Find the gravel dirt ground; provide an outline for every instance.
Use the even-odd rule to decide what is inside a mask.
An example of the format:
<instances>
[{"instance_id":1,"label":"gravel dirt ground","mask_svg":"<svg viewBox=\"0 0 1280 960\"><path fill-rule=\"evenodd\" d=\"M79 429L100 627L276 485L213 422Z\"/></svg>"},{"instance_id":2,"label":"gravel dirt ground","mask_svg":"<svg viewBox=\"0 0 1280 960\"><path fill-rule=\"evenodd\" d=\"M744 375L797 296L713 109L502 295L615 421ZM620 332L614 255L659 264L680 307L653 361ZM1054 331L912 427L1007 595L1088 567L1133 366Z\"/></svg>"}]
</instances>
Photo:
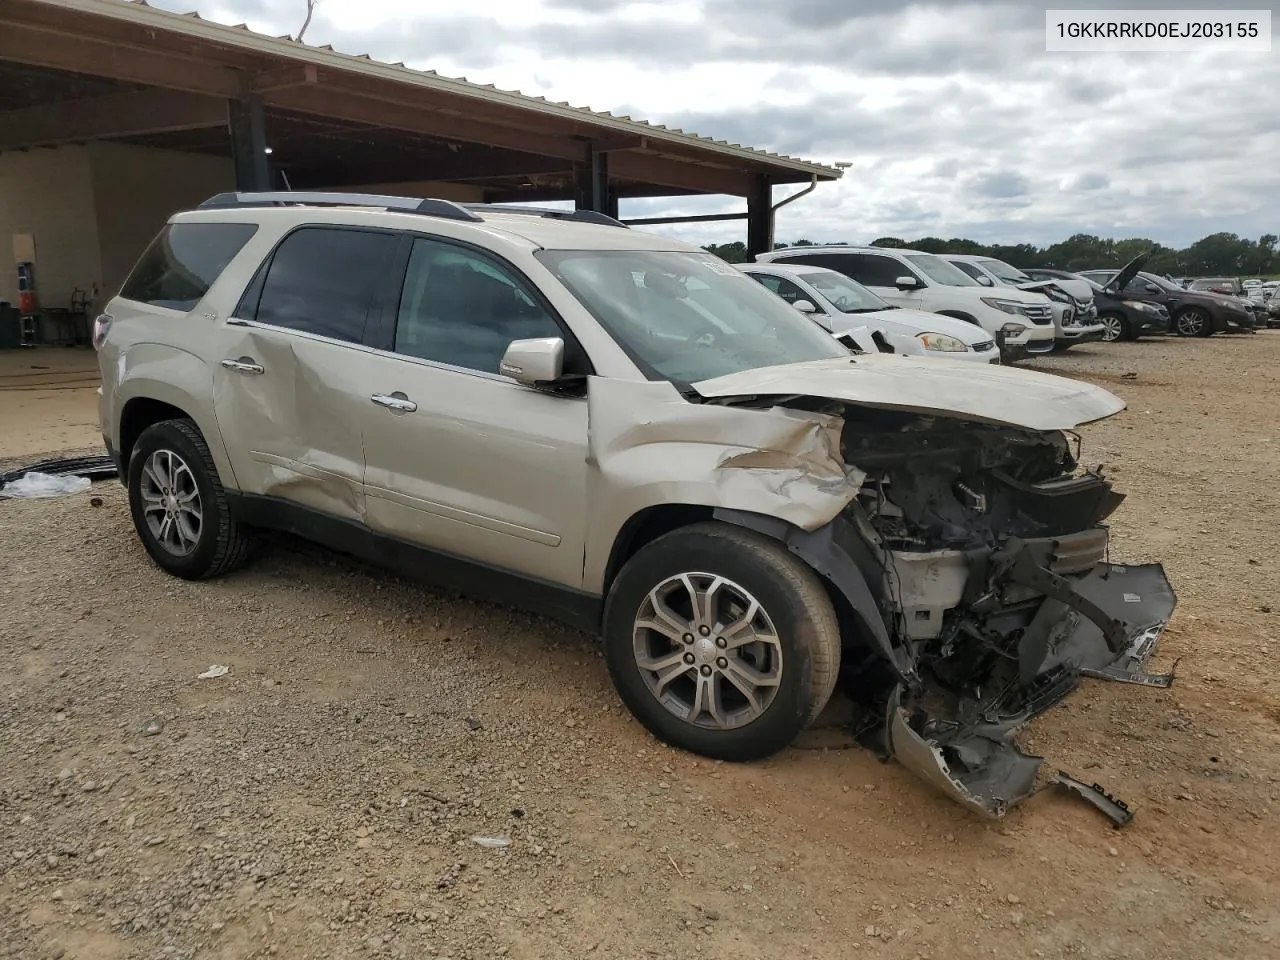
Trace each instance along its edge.
<instances>
[{"instance_id":1,"label":"gravel dirt ground","mask_svg":"<svg viewBox=\"0 0 1280 960\"><path fill-rule=\"evenodd\" d=\"M1023 746L1130 802L1137 816L1119 831L1081 802L1046 789L997 823L984 822L850 743L836 706L799 744L763 764L716 764L660 746L623 712L590 638L535 618L423 589L294 540L278 539L252 567L222 580L191 585L160 574L137 544L119 485L56 501L0 503L0 865L0 957L31 958L453 957L796 958L1259 958L1280 956L1280 679L1280 485L1280 433L1276 427L1280 332L1259 335L1085 346L1035 365L1104 385L1129 401L1126 412L1083 431L1085 463L1103 464L1130 496L1115 518L1114 559L1165 562L1181 601L1154 668L1177 663L1178 681L1170 692L1091 681L1024 733ZM97 444L91 388L50 409L49 441L32 448L30 416L0 392L0 454L21 460ZM222 678L199 679L212 663L230 666ZM481 847L475 836L509 839L506 847Z\"/></svg>"}]
</instances>

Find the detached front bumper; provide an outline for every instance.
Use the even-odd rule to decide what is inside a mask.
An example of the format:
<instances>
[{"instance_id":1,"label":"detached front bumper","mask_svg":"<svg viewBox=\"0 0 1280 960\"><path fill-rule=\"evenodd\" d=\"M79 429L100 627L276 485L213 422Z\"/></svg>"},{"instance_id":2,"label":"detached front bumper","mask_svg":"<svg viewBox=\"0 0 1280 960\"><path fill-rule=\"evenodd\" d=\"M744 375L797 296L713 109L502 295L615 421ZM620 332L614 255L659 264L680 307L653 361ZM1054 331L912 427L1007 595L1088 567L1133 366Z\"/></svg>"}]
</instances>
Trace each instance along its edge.
<instances>
[{"instance_id":1,"label":"detached front bumper","mask_svg":"<svg viewBox=\"0 0 1280 960\"><path fill-rule=\"evenodd\" d=\"M929 670L895 688L888 701L886 723L888 752L927 782L965 806L985 816L997 818L1033 793L1042 758L1023 754L1014 741L1018 729L1074 691L1083 676L1161 687L1172 684L1172 675L1150 675L1143 671L1173 612L1177 600L1161 565L1128 566L1100 563L1083 575L1062 575L1054 570L1070 563L1081 541L1069 543L1065 541L1027 541L1013 545L997 561L996 592L1040 592L1044 599L1017 641L1016 664L1010 663L1008 673L984 685L945 683Z\"/></svg>"}]
</instances>

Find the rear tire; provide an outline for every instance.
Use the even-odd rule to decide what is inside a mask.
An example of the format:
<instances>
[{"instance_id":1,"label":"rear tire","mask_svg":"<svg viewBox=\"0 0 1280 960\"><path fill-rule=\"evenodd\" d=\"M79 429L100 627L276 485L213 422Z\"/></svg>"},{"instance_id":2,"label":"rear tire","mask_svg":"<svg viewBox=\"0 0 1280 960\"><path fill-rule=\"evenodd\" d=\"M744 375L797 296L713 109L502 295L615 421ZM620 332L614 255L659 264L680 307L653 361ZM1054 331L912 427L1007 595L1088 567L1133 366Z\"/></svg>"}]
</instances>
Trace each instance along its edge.
<instances>
[{"instance_id":1,"label":"rear tire","mask_svg":"<svg viewBox=\"0 0 1280 960\"><path fill-rule=\"evenodd\" d=\"M128 466L127 487L133 523L143 545L155 563L167 572L190 581L214 577L234 570L249 559L258 543L256 534L232 518L227 493L219 478L209 448L199 430L190 420L174 419L154 424L144 430L133 447Z\"/></svg>"},{"instance_id":2,"label":"rear tire","mask_svg":"<svg viewBox=\"0 0 1280 960\"><path fill-rule=\"evenodd\" d=\"M773 539L727 524L704 521L666 534L641 549L620 571L607 598L604 617L605 653L610 675L624 703L648 730L667 743L709 757L732 761L756 760L784 748L822 712L834 689L840 661L840 632L833 605L817 574Z\"/></svg>"}]
</instances>

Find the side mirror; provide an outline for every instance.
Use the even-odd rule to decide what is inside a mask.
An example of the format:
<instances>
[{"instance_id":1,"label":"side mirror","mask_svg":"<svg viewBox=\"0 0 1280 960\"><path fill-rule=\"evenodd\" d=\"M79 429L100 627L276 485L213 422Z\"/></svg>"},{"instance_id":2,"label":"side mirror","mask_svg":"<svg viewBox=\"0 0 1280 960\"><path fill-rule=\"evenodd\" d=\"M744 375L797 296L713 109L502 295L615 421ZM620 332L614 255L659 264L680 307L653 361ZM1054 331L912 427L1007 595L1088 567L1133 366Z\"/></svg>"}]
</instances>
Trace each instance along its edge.
<instances>
[{"instance_id":1,"label":"side mirror","mask_svg":"<svg viewBox=\"0 0 1280 960\"><path fill-rule=\"evenodd\" d=\"M814 314L818 312L815 304L806 299L797 299L792 304L793 308L802 313L809 314Z\"/></svg>"},{"instance_id":2,"label":"side mirror","mask_svg":"<svg viewBox=\"0 0 1280 960\"><path fill-rule=\"evenodd\" d=\"M1153 283L1146 283L1145 286L1146 291L1153 294L1157 294L1161 292L1161 288L1157 285Z\"/></svg>"},{"instance_id":3,"label":"side mirror","mask_svg":"<svg viewBox=\"0 0 1280 960\"><path fill-rule=\"evenodd\" d=\"M920 284L914 277L905 275L897 277L895 281L895 286L902 290L917 288Z\"/></svg>"},{"instance_id":4,"label":"side mirror","mask_svg":"<svg viewBox=\"0 0 1280 960\"><path fill-rule=\"evenodd\" d=\"M511 342L505 352L499 366L499 373L512 378L523 385L533 387L550 384L560 379L563 372L564 341L559 337L516 340Z\"/></svg>"},{"instance_id":5,"label":"side mirror","mask_svg":"<svg viewBox=\"0 0 1280 960\"><path fill-rule=\"evenodd\" d=\"M989 287L993 287L994 283L991 278L985 275L981 275L975 278L977 282L981 285Z\"/></svg>"}]
</instances>

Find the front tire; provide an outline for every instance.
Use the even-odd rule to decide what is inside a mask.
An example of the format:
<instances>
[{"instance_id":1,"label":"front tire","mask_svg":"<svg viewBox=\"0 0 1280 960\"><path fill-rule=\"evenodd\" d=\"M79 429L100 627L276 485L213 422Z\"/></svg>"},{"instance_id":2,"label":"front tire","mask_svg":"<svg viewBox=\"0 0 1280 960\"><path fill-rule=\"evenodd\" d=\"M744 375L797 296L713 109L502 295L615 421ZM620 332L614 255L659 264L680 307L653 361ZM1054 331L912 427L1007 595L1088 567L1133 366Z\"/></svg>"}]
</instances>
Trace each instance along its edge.
<instances>
[{"instance_id":1,"label":"front tire","mask_svg":"<svg viewBox=\"0 0 1280 960\"><path fill-rule=\"evenodd\" d=\"M1132 334L1128 320L1122 313L1105 313L1099 318L1104 327L1103 342L1112 342L1135 339Z\"/></svg>"},{"instance_id":2,"label":"front tire","mask_svg":"<svg viewBox=\"0 0 1280 960\"><path fill-rule=\"evenodd\" d=\"M1175 319L1175 329L1179 336L1186 337L1208 337L1212 331L1209 317L1206 312L1197 308L1189 308L1179 313Z\"/></svg>"},{"instance_id":3,"label":"front tire","mask_svg":"<svg viewBox=\"0 0 1280 960\"><path fill-rule=\"evenodd\" d=\"M143 546L156 564L169 573L191 581L225 574L246 562L258 542L255 535L232 518L227 495L218 476L209 448L199 430L190 420L176 419L156 423L144 430L134 446L129 461L127 487L133 523Z\"/></svg>"},{"instance_id":4,"label":"front tire","mask_svg":"<svg viewBox=\"0 0 1280 960\"><path fill-rule=\"evenodd\" d=\"M747 761L766 757L785 747L821 713L834 689L840 661L840 633L833 605L816 573L774 540L728 524L707 521L674 531L648 544L623 567L609 592L604 615L605 656L612 679L626 706L658 739L716 760Z\"/></svg>"}]
</instances>

